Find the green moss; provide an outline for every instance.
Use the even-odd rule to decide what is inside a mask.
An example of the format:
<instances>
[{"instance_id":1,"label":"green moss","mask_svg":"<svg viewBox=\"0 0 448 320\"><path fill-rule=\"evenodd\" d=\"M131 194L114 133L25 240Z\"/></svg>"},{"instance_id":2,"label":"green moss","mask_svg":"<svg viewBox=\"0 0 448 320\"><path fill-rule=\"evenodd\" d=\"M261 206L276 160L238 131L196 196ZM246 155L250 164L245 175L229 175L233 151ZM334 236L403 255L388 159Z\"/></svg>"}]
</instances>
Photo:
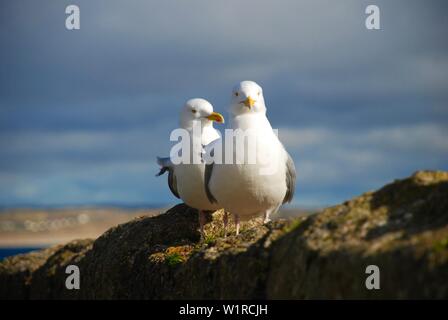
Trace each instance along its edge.
<instances>
[{"instance_id":1,"label":"green moss","mask_svg":"<svg viewBox=\"0 0 448 320\"><path fill-rule=\"evenodd\" d=\"M446 249L448 249L448 237L439 241L434 244L433 249L437 252L442 251Z\"/></svg>"},{"instance_id":2,"label":"green moss","mask_svg":"<svg viewBox=\"0 0 448 320\"><path fill-rule=\"evenodd\" d=\"M165 257L165 263L170 266L174 266L184 262L184 258L179 253L175 252L173 253L167 254Z\"/></svg>"},{"instance_id":3,"label":"green moss","mask_svg":"<svg viewBox=\"0 0 448 320\"><path fill-rule=\"evenodd\" d=\"M213 235L205 235L204 240L203 238L203 243L209 245L213 245L216 241L216 237Z\"/></svg>"},{"instance_id":4,"label":"green moss","mask_svg":"<svg viewBox=\"0 0 448 320\"><path fill-rule=\"evenodd\" d=\"M285 233L288 233L296 229L301 225L304 220L305 219L297 219L290 224L285 227L284 230Z\"/></svg>"},{"instance_id":5,"label":"green moss","mask_svg":"<svg viewBox=\"0 0 448 320\"><path fill-rule=\"evenodd\" d=\"M192 253L194 249L194 247L190 245L184 245L182 246L176 246L170 247L165 250L164 256L164 260L166 264L170 266L174 266L184 262L187 260Z\"/></svg>"}]
</instances>

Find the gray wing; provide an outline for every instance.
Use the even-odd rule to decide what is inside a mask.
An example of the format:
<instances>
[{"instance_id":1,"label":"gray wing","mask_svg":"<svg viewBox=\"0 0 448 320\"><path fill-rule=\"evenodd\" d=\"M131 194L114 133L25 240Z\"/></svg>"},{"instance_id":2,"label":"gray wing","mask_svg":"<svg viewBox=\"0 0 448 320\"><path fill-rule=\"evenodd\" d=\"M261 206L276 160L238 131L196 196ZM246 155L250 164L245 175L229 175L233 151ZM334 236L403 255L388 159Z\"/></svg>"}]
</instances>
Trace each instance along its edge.
<instances>
[{"instance_id":1,"label":"gray wing","mask_svg":"<svg viewBox=\"0 0 448 320\"><path fill-rule=\"evenodd\" d=\"M168 172L168 185L170 190L174 196L180 199L180 197L177 190L177 183L176 178L174 172L174 167L170 159L171 158L163 158L157 157L157 162L161 167L159 173L155 175L158 176L163 175L167 170Z\"/></svg>"},{"instance_id":2,"label":"gray wing","mask_svg":"<svg viewBox=\"0 0 448 320\"><path fill-rule=\"evenodd\" d=\"M211 204L212 203L217 203L217 201L211 192L209 188L209 182L211 178L214 164L212 162L211 164L207 164L205 165L204 184L205 190L207 197Z\"/></svg>"},{"instance_id":3,"label":"gray wing","mask_svg":"<svg viewBox=\"0 0 448 320\"><path fill-rule=\"evenodd\" d=\"M290 155L285 151L286 152L288 157L286 163L286 182L287 190L285 196L283 200L283 204L288 203L292 201L295 190L296 176L296 172L294 163Z\"/></svg>"}]
</instances>

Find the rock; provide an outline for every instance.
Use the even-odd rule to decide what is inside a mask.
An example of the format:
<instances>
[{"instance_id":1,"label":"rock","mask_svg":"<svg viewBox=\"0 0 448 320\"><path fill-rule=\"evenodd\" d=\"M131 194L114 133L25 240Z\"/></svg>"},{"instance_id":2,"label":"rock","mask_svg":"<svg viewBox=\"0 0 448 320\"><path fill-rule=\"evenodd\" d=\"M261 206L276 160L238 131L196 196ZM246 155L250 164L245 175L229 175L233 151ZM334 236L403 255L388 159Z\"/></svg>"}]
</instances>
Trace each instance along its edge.
<instances>
[{"instance_id":1,"label":"rock","mask_svg":"<svg viewBox=\"0 0 448 320\"><path fill-rule=\"evenodd\" d=\"M51 248L37 252L33 252L26 254L20 254L6 259L0 263L0 297L3 299L21 299L28 298L31 282L34 274L40 267L44 265L48 258L54 254L61 246Z\"/></svg>"},{"instance_id":2,"label":"rock","mask_svg":"<svg viewBox=\"0 0 448 320\"><path fill-rule=\"evenodd\" d=\"M448 292L448 262L448 172L419 171L409 178L396 181L375 192L368 192L345 203L325 210L320 214L310 217L300 229L288 234L272 248L271 270L276 271L270 276L267 286L268 298L448 298ZM381 272L381 290L366 290L364 269L370 264L377 265ZM289 263L282 263L287 258Z\"/></svg>"},{"instance_id":3,"label":"rock","mask_svg":"<svg viewBox=\"0 0 448 320\"><path fill-rule=\"evenodd\" d=\"M258 218L244 223L240 235L236 237L231 229L227 238L223 237L222 210L209 215L205 239L200 239L196 211L182 204L156 217L143 217L112 228L96 240L80 240L38 252L8 258L0 263L0 298L63 299L252 299L357 298L448 298L448 172L420 171L408 178L396 181L375 192L369 192L344 203L310 216L272 222L264 226ZM65 286L65 267L70 264L78 265L81 273L81 290L67 290ZM366 267L373 264L380 268L381 289L377 290L366 290Z\"/></svg>"}]
</instances>

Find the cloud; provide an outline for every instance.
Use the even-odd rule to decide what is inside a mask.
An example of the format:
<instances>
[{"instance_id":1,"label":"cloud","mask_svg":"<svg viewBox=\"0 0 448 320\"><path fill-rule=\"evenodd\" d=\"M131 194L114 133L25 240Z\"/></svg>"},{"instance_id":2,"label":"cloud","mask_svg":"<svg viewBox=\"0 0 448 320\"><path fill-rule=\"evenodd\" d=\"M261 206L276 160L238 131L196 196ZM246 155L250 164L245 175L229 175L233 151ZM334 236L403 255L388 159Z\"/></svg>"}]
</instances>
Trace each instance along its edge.
<instances>
[{"instance_id":1,"label":"cloud","mask_svg":"<svg viewBox=\"0 0 448 320\"><path fill-rule=\"evenodd\" d=\"M298 184L306 191L333 193L333 197L340 192L339 199L343 197L349 197L350 193L367 191L376 188L396 178L405 176L422 169L438 169L447 168L446 161L448 157L448 144L445 138L448 133L448 128L432 124L422 124L420 125L387 127L371 129L354 133L348 129L330 129L319 127L313 127L300 129L294 128L279 128L279 137L295 160L298 173ZM345 185L351 185L351 191L343 190ZM301 197L299 192L296 200L300 203ZM305 197L304 202L310 202Z\"/></svg>"},{"instance_id":2,"label":"cloud","mask_svg":"<svg viewBox=\"0 0 448 320\"><path fill-rule=\"evenodd\" d=\"M308 150L311 148L315 149L322 145L327 145L337 147L379 149L387 152L392 149L396 151L411 152L417 152L442 155L448 153L448 142L446 138L448 131L446 127L430 123L425 124L421 124L402 126L380 127L359 131L355 134L348 128L341 128L337 130L319 127L303 128L279 128L279 136L286 146L299 152Z\"/></svg>"}]
</instances>

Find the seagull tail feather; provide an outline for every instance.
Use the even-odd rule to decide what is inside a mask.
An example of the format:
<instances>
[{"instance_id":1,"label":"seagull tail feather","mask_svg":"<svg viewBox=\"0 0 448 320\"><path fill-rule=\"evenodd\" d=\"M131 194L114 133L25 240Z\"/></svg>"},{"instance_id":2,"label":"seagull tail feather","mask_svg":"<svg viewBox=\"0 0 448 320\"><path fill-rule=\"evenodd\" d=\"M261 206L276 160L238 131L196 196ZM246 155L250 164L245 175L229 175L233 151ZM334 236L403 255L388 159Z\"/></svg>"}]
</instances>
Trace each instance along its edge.
<instances>
[{"instance_id":1,"label":"seagull tail feather","mask_svg":"<svg viewBox=\"0 0 448 320\"><path fill-rule=\"evenodd\" d=\"M157 162L159 166L161 166L160 170L156 175L156 176L160 176L162 175L172 167L172 164L170 158L168 157L165 158L157 157Z\"/></svg>"}]
</instances>

